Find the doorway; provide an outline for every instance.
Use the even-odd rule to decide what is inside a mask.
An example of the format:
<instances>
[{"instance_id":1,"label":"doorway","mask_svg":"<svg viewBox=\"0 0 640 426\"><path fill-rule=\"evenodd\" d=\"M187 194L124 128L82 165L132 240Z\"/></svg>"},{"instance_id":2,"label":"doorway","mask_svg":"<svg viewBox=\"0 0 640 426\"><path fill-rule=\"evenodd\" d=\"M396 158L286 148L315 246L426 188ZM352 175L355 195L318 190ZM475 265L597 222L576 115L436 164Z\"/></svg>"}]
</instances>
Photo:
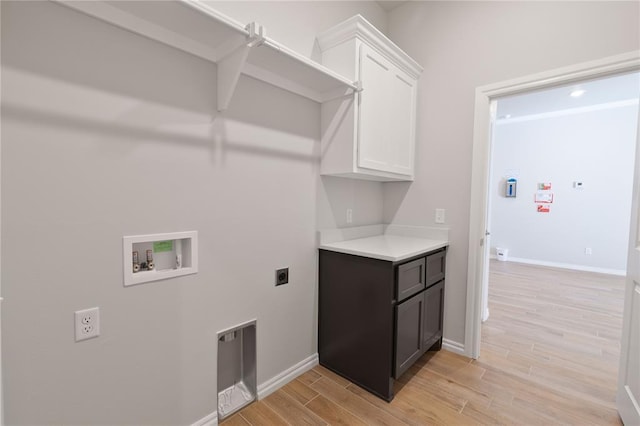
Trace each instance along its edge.
<instances>
[{"instance_id":1,"label":"doorway","mask_svg":"<svg viewBox=\"0 0 640 426\"><path fill-rule=\"evenodd\" d=\"M510 96L532 91L556 87L567 84L576 84L600 77L640 71L640 58L637 51L600 60L564 68L478 88L476 92L476 109L474 127L474 146L473 153L469 251L467 294L467 314L465 340L465 353L473 358L479 357L482 319L482 283L488 275L488 262L491 246L487 240L489 236L489 205L491 142L492 126L495 121L497 112L495 100L502 97Z\"/></svg>"},{"instance_id":2,"label":"doorway","mask_svg":"<svg viewBox=\"0 0 640 426\"><path fill-rule=\"evenodd\" d=\"M491 182L490 166L492 143L491 137L497 116L497 105L495 100L502 97L569 84L580 84L596 78L640 71L640 57L636 51L627 54L619 55L519 79L478 88L476 94L472 180L467 298L467 315L465 343L465 353L474 358L478 358L480 354L481 322L483 310L482 284L489 271L490 239L490 199L489 194ZM536 204L552 204L548 194L540 194L536 192L534 200ZM540 191L550 191L552 186L540 179ZM558 355L547 352L547 360ZM622 358L625 359L628 349L623 348ZM628 306L625 311L627 327L628 327ZM566 389L574 389L576 384L570 384ZM538 206L537 213L549 213L550 210L542 212ZM562 375L564 371L561 367L557 374ZM569 395L567 400L572 400L573 396Z\"/></svg>"},{"instance_id":3,"label":"doorway","mask_svg":"<svg viewBox=\"0 0 640 426\"><path fill-rule=\"evenodd\" d=\"M574 401L577 406L589 406L599 416L614 416L621 338L629 237L640 90L640 72L615 75L497 99L492 130L488 207L488 224L492 234L484 241L491 252L487 278L483 284L483 319L479 366L488 365L508 377L518 378L528 385L556 393L556 398Z\"/></svg>"},{"instance_id":4,"label":"doorway","mask_svg":"<svg viewBox=\"0 0 640 426\"><path fill-rule=\"evenodd\" d=\"M640 90L640 72L605 77L496 99L496 115L492 129L492 148L488 197L488 219L491 235L486 237L491 259L624 276L626 269L635 151ZM488 315L487 279L483 283L483 322Z\"/></svg>"}]
</instances>

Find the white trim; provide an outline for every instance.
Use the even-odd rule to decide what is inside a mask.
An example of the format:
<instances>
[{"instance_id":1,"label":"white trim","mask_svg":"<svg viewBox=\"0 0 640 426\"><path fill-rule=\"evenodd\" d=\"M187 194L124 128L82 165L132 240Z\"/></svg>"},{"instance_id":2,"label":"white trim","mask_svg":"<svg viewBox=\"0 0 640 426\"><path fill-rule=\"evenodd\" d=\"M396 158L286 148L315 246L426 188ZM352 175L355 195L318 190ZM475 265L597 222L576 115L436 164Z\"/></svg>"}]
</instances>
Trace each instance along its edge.
<instances>
[{"instance_id":1,"label":"white trim","mask_svg":"<svg viewBox=\"0 0 640 426\"><path fill-rule=\"evenodd\" d=\"M191 426L214 426L218 425L218 422L217 411L214 412L209 414L193 423Z\"/></svg>"},{"instance_id":2,"label":"white trim","mask_svg":"<svg viewBox=\"0 0 640 426\"><path fill-rule=\"evenodd\" d=\"M319 361L318 353L317 352L304 360L287 369L258 386L258 399L262 399L294 379L318 365ZM218 419L217 410L200 419L193 423L191 426L214 426L218 424Z\"/></svg>"},{"instance_id":3,"label":"white trim","mask_svg":"<svg viewBox=\"0 0 640 426\"><path fill-rule=\"evenodd\" d=\"M265 37L264 46L267 47L283 56L280 60L289 60L318 72L320 75L316 76L317 80L322 79L326 81L332 80L334 86L333 90L338 89L344 89L348 88L355 91L359 90L358 83L350 80L322 64L314 61L307 57L270 38ZM303 92L301 96L306 96ZM339 84L335 84L336 80Z\"/></svg>"},{"instance_id":4,"label":"white trim","mask_svg":"<svg viewBox=\"0 0 640 426\"><path fill-rule=\"evenodd\" d=\"M306 359L293 366L263 383L258 386L258 400L262 399L302 374L317 366L319 362L319 358L317 352Z\"/></svg>"},{"instance_id":5,"label":"white trim","mask_svg":"<svg viewBox=\"0 0 640 426\"><path fill-rule=\"evenodd\" d=\"M466 355L476 359L479 355L481 328L482 298L482 283L483 279L485 247L483 246L486 229L489 182L490 125L490 103L494 98L590 79L616 74L640 70L640 51L633 51L622 54L531 75L476 88L473 142L470 205L470 216L467 279L467 299L465 329L465 345Z\"/></svg>"},{"instance_id":6,"label":"white trim","mask_svg":"<svg viewBox=\"0 0 640 426\"><path fill-rule=\"evenodd\" d=\"M482 320L482 322L486 322L489 318L490 316L490 312L488 307L487 306L484 310Z\"/></svg>"},{"instance_id":7,"label":"white trim","mask_svg":"<svg viewBox=\"0 0 640 426\"><path fill-rule=\"evenodd\" d=\"M625 384L624 389L636 412L640 417L640 405L636 399L633 394L633 392L629 386Z\"/></svg>"},{"instance_id":8,"label":"white trim","mask_svg":"<svg viewBox=\"0 0 640 426\"><path fill-rule=\"evenodd\" d=\"M598 273L621 276L626 276L626 270L621 270L617 269L594 267L574 264L546 261L533 259L510 257L505 261L510 262L557 268ZM497 259L496 255L490 255L491 259Z\"/></svg>"},{"instance_id":9,"label":"white trim","mask_svg":"<svg viewBox=\"0 0 640 426\"><path fill-rule=\"evenodd\" d=\"M287 78L255 65L247 62L243 65L242 73L255 79L265 82L274 86L320 103L324 100L323 94L298 84ZM345 95L345 89L341 88L336 90Z\"/></svg>"},{"instance_id":10,"label":"white trim","mask_svg":"<svg viewBox=\"0 0 640 426\"><path fill-rule=\"evenodd\" d=\"M464 344L457 342L444 338L443 337L442 348L448 351L456 353L462 355L466 355L465 346Z\"/></svg>"},{"instance_id":11,"label":"white trim","mask_svg":"<svg viewBox=\"0 0 640 426\"><path fill-rule=\"evenodd\" d=\"M503 125L520 122L531 121L542 119L573 115L590 112L612 109L630 106L637 106L640 102L638 98L603 103L580 107L570 108L554 111L542 113L525 115L516 117L497 119L495 123L498 125Z\"/></svg>"},{"instance_id":12,"label":"white trim","mask_svg":"<svg viewBox=\"0 0 640 426\"><path fill-rule=\"evenodd\" d=\"M422 72L424 68L419 64L392 41L381 32L361 15L358 14L346 20L325 31L316 37L320 50L324 51L354 38L358 38L362 40L367 44L375 47L376 51L384 56L412 77L417 80Z\"/></svg>"}]
</instances>

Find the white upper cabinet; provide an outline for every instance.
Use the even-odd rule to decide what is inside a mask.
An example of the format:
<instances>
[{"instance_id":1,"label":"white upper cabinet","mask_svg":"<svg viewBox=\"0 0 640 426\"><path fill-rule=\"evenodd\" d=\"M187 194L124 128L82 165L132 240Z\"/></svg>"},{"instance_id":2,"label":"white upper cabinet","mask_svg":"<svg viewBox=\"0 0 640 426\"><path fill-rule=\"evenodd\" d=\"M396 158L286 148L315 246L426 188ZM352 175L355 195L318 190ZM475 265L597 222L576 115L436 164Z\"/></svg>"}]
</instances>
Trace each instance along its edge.
<instances>
[{"instance_id":1,"label":"white upper cabinet","mask_svg":"<svg viewBox=\"0 0 640 426\"><path fill-rule=\"evenodd\" d=\"M355 95L339 96L322 104L322 155L321 174L382 181L413 181L415 140L417 79L422 71L420 66L361 16L357 15L321 34L318 39L322 54L322 64L346 77L360 83L362 91Z\"/></svg>"}]
</instances>

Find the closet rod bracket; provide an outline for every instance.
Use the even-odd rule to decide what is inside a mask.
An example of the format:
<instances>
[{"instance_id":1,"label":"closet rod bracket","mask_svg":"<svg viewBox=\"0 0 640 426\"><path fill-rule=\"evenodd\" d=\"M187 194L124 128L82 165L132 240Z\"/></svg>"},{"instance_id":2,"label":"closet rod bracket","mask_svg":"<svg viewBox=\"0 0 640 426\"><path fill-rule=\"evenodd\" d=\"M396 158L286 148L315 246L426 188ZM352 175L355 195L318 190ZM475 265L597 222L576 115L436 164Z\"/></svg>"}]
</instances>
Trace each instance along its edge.
<instances>
[{"instance_id":1,"label":"closet rod bracket","mask_svg":"<svg viewBox=\"0 0 640 426\"><path fill-rule=\"evenodd\" d=\"M266 31L263 26L254 21L246 25L245 29L249 32L247 46L253 48L251 47L256 47L261 45L265 42L266 38Z\"/></svg>"}]
</instances>

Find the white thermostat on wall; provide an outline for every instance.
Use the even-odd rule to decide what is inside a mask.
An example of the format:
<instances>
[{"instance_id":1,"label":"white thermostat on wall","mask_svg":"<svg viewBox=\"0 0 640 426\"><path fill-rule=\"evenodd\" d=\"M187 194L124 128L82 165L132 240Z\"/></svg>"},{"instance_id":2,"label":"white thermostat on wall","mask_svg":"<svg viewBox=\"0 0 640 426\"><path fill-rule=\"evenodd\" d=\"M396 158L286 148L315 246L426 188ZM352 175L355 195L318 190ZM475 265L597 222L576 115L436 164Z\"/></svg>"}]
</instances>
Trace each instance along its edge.
<instances>
[{"instance_id":1,"label":"white thermostat on wall","mask_svg":"<svg viewBox=\"0 0 640 426\"><path fill-rule=\"evenodd\" d=\"M583 182L575 181L573 184L574 189L583 189Z\"/></svg>"}]
</instances>

